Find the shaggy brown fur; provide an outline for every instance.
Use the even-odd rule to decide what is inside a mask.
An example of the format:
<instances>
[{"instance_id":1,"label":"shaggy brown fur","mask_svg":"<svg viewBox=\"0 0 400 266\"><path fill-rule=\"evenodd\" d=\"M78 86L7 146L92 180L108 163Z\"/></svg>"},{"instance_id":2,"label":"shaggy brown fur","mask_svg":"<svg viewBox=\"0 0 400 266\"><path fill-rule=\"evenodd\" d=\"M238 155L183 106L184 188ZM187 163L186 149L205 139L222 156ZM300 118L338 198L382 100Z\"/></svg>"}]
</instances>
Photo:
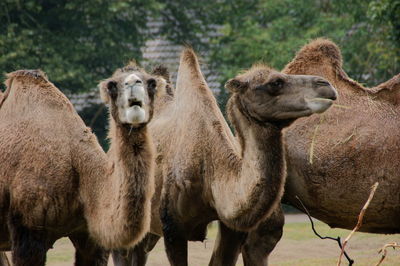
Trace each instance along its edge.
<instances>
[{"instance_id":1,"label":"shaggy brown fur","mask_svg":"<svg viewBox=\"0 0 400 266\"><path fill-rule=\"evenodd\" d=\"M288 131L286 137L289 169L286 198L293 206L298 206L298 202L293 195L298 195L303 201L313 216L327 223L333 227L340 227L350 229L356 224L359 211L368 196L368 192L374 182L379 181L380 185L372 201L364 218L360 231L380 233L400 233L400 200L397 195L400 190L400 162L393 159L399 157L400 146L399 119L400 111L399 104L400 75L374 88L369 89L348 78L342 67L342 62L339 48L329 40L318 39L305 46L298 54L294 60L285 67L284 72L292 74L316 74L326 78L338 89L339 95L338 103L350 109L333 108L325 114L322 123L316 116L296 122ZM310 143L314 129L319 124L318 133L315 140L313 165L308 162Z\"/></svg>"},{"instance_id":2,"label":"shaggy brown fur","mask_svg":"<svg viewBox=\"0 0 400 266\"><path fill-rule=\"evenodd\" d=\"M97 247L87 236L107 248L129 246L138 242L149 228L150 218L150 200L153 194L153 147L146 126L132 130L116 121L114 116L110 116L110 132L111 146L108 156L104 153L96 138L84 124L66 97L39 71L17 71L7 75L5 98L0 108L0 172L0 250L9 250L12 243L13 259L15 265L44 265L46 252L57 239L64 236L69 236L76 247ZM98 265L108 263L100 248L91 248L92 254L77 254L77 265L86 264ZM91 261L85 261L84 256L88 256ZM115 107L113 100L111 109Z\"/></svg>"},{"instance_id":3,"label":"shaggy brown fur","mask_svg":"<svg viewBox=\"0 0 400 266\"><path fill-rule=\"evenodd\" d=\"M265 116L271 108L257 104L260 100L271 97L267 92L268 88L280 78L286 82L282 89L281 99L285 99L285 94L290 91L292 99L309 91L314 91L312 84L314 77L305 77L297 78L279 73L265 66L257 65L246 73L228 82L227 86L233 93L228 105L228 114L236 130L238 141L233 136L217 105L215 98L205 82L196 56L192 50L188 49L182 53L175 97L169 98L167 103L150 124L150 128L157 145L158 154L157 159L156 182L157 192L153 200L151 232L159 236L163 235L169 259L172 265L187 265L187 240L201 241L205 238L207 224L213 220L220 220L230 227L239 230L248 230L255 227L263 219L271 214L279 202L283 192L285 166L281 136L282 127L276 118L270 123L271 117ZM142 252L155 244L154 237L136 249ZM335 98L335 91L329 85L324 89L317 86L321 93L328 91ZM263 92L256 92L256 86L267 86ZM290 110L290 103L281 103ZM122 254L113 256L121 260Z\"/></svg>"},{"instance_id":4,"label":"shaggy brown fur","mask_svg":"<svg viewBox=\"0 0 400 266\"><path fill-rule=\"evenodd\" d=\"M298 120L286 130L285 135L288 172L284 201L301 209L295 195L299 196L314 217L327 223L331 226L351 229L355 226L359 212L367 198L372 184L379 180L380 185L364 217L360 231L378 233L400 233L400 177L399 172L400 164L398 160L400 148L399 118L400 112L399 104L400 74L375 88L366 88L349 78L342 68L342 60L339 48L331 41L324 39L318 39L303 47L292 61L285 68L283 72L291 74L318 75L328 79L339 91L338 103L344 107L332 108L323 114L323 118L316 116ZM226 253L241 249L244 259L251 265L265 265L270 251L278 241L276 234L282 232L284 214L277 213L247 235L243 246L243 236L232 230L221 228L222 232L230 242L224 244L227 249ZM315 133L313 163L309 161L311 142ZM265 232L263 228L271 228Z\"/></svg>"}]
</instances>

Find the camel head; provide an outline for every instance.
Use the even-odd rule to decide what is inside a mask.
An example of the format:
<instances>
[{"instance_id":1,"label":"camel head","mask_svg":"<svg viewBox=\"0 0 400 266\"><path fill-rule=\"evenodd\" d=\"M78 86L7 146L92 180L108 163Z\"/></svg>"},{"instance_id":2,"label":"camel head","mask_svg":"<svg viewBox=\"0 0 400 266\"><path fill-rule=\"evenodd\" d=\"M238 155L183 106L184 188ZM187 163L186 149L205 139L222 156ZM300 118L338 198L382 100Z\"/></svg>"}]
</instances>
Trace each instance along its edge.
<instances>
[{"instance_id":1,"label":"camel head","mask_svg":"<svg viewBox=\"0 0 400 266\"><path fill-rule=\"evenodd\" d=\"M291 122L300 117L308 116L314 113L321 113L328 109L337 97L336 89L325 79L317 76L301 75L290 75L281 73L270 68L264 65L256 65L249 70L228 81L224 86L231 91L233 97L237 98L241 111L246 115L260 122L290 122L282 124L287 125Z\"/></svg>"},{"instance_id":2,"label":"camel head","mask_svg":"<svg viewBox=\"0 0 400 266\"><path fill-rule=\"evenodd\" d=\"M117 123L129 125L133 127L139 127L146 124L151 120L153 113L153 108L154 100L157 94L157 90L161 88L165 89L166 83L165 79L158 75L151 75L131 62L129 65L116 71L110 78L103 81L99 84L100 92L102 98L105 103L109 104L112 117Z\"/></svg>"}]
</instances>

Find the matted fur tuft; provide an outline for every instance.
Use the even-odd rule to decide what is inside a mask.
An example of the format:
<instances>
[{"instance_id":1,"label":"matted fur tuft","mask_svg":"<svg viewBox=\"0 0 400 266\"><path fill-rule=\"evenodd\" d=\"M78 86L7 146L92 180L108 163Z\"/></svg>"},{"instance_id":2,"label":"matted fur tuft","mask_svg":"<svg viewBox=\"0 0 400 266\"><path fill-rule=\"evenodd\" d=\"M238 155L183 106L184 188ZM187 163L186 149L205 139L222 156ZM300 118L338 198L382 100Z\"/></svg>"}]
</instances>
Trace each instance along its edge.
<instances>
[{"instance_id":1,"label":"matted fur tuft","mask_svg":"<svg viewBox=\"0 0 400 266\"><path fill-rule=\"evenodd\" d=\"M170 75L169 71L167 67L163 65L156 65L151 72L151 74L160 76L164 78L168 84L169 82L170 84Z\"/></svg>"},{"instance_id":2,"label":"matted fur tuft","mask_svg":"<svg viewBox=\"0 0 400 266\"><path fill-rule=\"evenodd\" d=\"M311 65L327 63L331 64L335 72L339 72L342 66L342 58L340 50L338 46L330 40L326 39L319 38L310 42L302 47L297 53L295 57L284 69L285 72L296 73L300 74L306 71L307 68Z\"/></svg>"},{"instance_id":3,"label":"matted fur tuft","mask_svg":"<svg viewBox=\"0 0 400 266\"><path fill-rule=\"evenodd\" d=\"M24 77L32 77L36 79L38 79L40 78L45 80L48 81L48 77L47 77L46 73L39 69L34 69L36 70L19 70L6 74L7 78Z\"/></svg>"},{"instance_id":4,"label":"matted fur tuft","mask_svg":"<svg viewBox=\"0 0 400 266\"><path fill-rule=\"evenodd\" d=\"M196 54L192 48L188 47L186 47L183 51L182 53L181 60L186 62L190 67L195 68L197 69L199 62Z\"/></svg>"},{"instance_id":5,"label":"matted fur tuft","mask_svg":"<svg viewBox=\"0 0 400 266\"><path fill-rule=\"evenodd\" d=\"M335 43L328 39L318 38L303 46L292 61L285 66L283 73L294 74L306 74L304 73L315 75L322 76L332 81L333 78L349 84L354 90L368 91L362 85L350 78L348 76L342 67L342 57L340 49ZM315 72L309 70L314 68ZM326 73L327 70L330 73Z\"/></svg>"},{"instance_id":6,"label":"matted fur tuft","mask_svg":"<svg viewBox=\"0 0 400 266\"><path fill-rule=\"evenodd\" d=\"M33 80L40 81L49 82L48 78L46 74L46 73L39 69L35 69L37 70L19 70L12 72L6 74L6 79L4 83L8 89L9 88L11 87L12 80L15 78L33 78Z\"/></svg>"},{"instance_id":7,"label":"matted fur tuft","mask_svg":"<svg viewBox=\"0 0 400 266\"><path fill-rule=\"evenodd\" d=\"M244 70L241 71L239 75L234 78L237 79L243 82L254 82L256 83L260 82L265 81L269 74L273 69L267 65L262 63L255 63L257 64L253 64L251 68Z\"/></svg>"},{"instance_id":8,"label":"matted fur tuft","mask_svg":"<svg viewBox=\"0 0 400 266\"><path fill-rule=\"evenodd\" d=\"M139 64L135 61L137 60L131 59L133 60L129 61L127 65L117 70L116 72L119 71L124 72L139 71L143 69L138 65Z\"/></svg>"}]
</instances>

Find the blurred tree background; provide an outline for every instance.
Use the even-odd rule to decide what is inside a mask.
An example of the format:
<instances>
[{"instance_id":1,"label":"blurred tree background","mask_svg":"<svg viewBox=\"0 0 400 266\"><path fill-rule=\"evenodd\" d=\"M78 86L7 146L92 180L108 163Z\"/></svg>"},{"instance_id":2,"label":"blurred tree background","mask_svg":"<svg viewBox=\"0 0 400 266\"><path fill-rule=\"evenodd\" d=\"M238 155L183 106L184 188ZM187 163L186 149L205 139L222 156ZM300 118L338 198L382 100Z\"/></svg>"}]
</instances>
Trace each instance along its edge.
<instances>
[{"instance_id":1,"label":"blurred tree background","mask_svg":"<svg viewBox=\"0 0 400 266\"><path fill-rule=\"evenodd\" d=\"M75 92L87 91L95 87L99 80L109 76L114 70L133 58L140 62L142 57L142 48L147 40L152 38L152 32L146 27L149 20L162 20L161 34L176 44L189 44L199 51L205 51L209 58L205 61L220 75L221 84L241 70L250 67L254 62L262 61L279 70L292 59L298 49L312 39L319 37L327 37L334 41L341 47L344 59L344 67L349 76L368 86L374 86L400 72L400 0L204 0L200 1L184 0L130 0L126 1L110 0L2 0L0 4L0 72L4 73L23 68L42 68L60 89ZM87 124L95 128L100 140L104 144L105 109L95 105L80 113ZM223 89L218 97L223 109L228 94ZM215 25L219 25L220 32L216 37L202 38L215 30Z\"/></svg>"},{"instance_id":2,"label":"blurred tree background","mask_svg":"<svg viewBox=\"0 0 400 266\"><path fill-rule=\"evenodd\" d=\"M178 43L182 43L188 40L197 47L198 41L198 32L207 32L209 25L204 8L198 1L182 1L130 0L126 1L94 0L2 0L0 4L0 72L4 73L23 68L40 68L46 72L54 83L62 90L68 89L74 92L87 90L96 86L99 80L109 76L113 71L133 58L140 61L142 54L141 49L147 39L151 38L151 32L147 30L146 23L151 19L161 19L164 24L162 28L163 33ZM198 17L201 21L193 21L193 17Z\"/></svg>"},{"instance_id":3,"label":"blurred tree background","mask_svg":"<svg viewBox=\"0 0 400 266\"><path fill-rule=\"evenodd\" d=\"M400 72L400 0L355 0L351 1L337 0L255 0L248 5L243 0L243 5L229 6L230 15L226 17L222 30L223 34L219 39L215 40L211 61L222 75L222 82L233 76L242 69L250 67L254 62L262 61L277 69L282 69L293 57L300 48L314 38L321 37L329 38L340 46L344 60L344 68L350 77L368 86L374 86L390 78ZM219 99L223 108L228 93L224 92Z\"/></svg>"}]
</instances>

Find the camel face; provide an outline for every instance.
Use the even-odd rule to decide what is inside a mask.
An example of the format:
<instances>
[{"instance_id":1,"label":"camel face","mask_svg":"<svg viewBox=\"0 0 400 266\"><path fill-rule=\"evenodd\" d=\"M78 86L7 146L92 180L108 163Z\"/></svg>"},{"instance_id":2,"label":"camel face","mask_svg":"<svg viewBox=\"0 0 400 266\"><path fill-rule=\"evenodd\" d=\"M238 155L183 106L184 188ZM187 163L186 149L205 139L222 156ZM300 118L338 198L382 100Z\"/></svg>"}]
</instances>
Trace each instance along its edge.
<instances>
[{"instance_id":1,"label":"camel face","mask_svg":"<svg viewBox=\"0 0 400 266\"><path fill-rule=\"evenodd\" d=\"M329 108L337 97L337 93L334 87L327 81L321 77L304 75L289 75L281 73L264 66L257 66L227 82L226 87L234 93L238 94L244 112L259 121L268 121L291 120L301 117L308 116L314 113L321 113Z\"/></svg>"},{"instance_id":2,"label":"camel face","mask_svg":"<svg viewBox=\"0 0 400 266\"><path fill-rule=\"evenodd\" d=\"M157 83L156 79L147 74L140 71L129 71L125 72L121 71L117 72L111 78L101 83L100 85L102 96L106 103L110 103L112 116L115 120L122 124L128 124L134 127L138 127L149 122L152 116L153 110L153 101L157 88Z\"/></svg>"}]
</instances>

